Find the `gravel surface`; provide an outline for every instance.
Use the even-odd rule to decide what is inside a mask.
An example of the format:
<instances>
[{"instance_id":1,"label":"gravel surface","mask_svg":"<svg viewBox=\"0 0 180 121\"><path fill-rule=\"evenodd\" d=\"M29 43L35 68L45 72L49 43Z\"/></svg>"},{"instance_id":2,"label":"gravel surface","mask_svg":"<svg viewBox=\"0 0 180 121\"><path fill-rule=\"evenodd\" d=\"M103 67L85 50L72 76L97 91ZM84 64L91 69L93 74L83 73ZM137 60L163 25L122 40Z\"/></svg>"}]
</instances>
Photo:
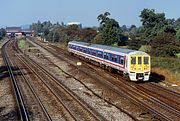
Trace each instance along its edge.
<instances>
[{"instance_id":1,"label":"gravel surface","mask_svg":"<svg viewBox=\"0 0 180 121\"><path fill-rule=\"evenodd\" d=\"M99 113L109 120L115 120L120 121L118 120L127 121L131 121L132 119L126 114L122 112L118 109L112 105L109 104L102 99L96 96L90 91L83 85L73 78L70 77L62 72L59 68L51 66L53 65L51 64L46 59L47 58L51 60L51 61L57 65L62 69L67 72L72 71L72 68L69 67L69 64L63 61L61 61L45 50L39 47L39 50L44 54L40 56L33 56L35 55L31 53L30 56L32 58L43 65L43 67L48 69L51 73L61 80L62 80L62 82L72 90L80 97L85 101L92 107L96 109ZM91 83L88 83L88 81L84 79L85 82L88 87L90 87L98 93L102 95L103 92L101 91L103 90L101 87L95 86ZM78 72L75 74L78 75ZM81 79L82 81L84 80L82 79ZM45 55L45 58L44 57Z\"/></svg>"}]
</instances>

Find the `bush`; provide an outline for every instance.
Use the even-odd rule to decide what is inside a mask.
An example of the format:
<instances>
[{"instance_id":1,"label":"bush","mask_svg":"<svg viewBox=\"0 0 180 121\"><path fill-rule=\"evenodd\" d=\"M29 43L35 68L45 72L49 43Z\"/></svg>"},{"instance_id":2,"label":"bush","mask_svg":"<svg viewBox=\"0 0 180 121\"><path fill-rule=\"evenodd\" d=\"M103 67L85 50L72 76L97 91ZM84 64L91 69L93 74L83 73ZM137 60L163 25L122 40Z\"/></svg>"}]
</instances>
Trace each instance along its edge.
<instances>
[{"instance_id":1,"label":"bush","mask_svg":"<svg viewBox=\"0 0 180 121\"><path fill-rule=\"evenodd\" d=\"M165 57L158 57L152 56L151 59L151 66L154 67L160 67L168 69L174 72L179 72L180 74L180 62L179 64L180 60L179 58Z\"/></svg>"},{"instance_id":2,"label":"bush","mask_svg":"<svg viewBox=\"0 0 180 121\"><path fill-rule=\"evenodd\" d=\"M179 58L180 58L180 53L176 54L176 57Z\"/></svg>"},{"instance_id":3,"label":"bush","mask_svg":"<svg viewBox=\"0 0 180 121\"><path fill-rule=\"evenodd\" d=\"M176 54L180 52L180 42L176 40L177 39L173 36L169 34L165 33L161 33L159 34L152 40L151 45L151 53L156 56L160 56L164 57L169 56L174 56L174 58Z\"/></svg>"},{"instance_id":4,"label":"bush","mask_svg":"<svg viewBox=\"0 0 180 121\"><path fill-rule=\"evenodd\" d=\"M151 46L147 45L142 45L139 50L145 52L149 53L151 49Z\"/></svg>"},{"instance_id":5,"label":"bush","mask_svg":"<svg viewBox=\"0 0 180 121\"><path fill-rule=\"evenodd\" d=\"M128 48L130 49L137 50L141 47L142 41L138 39L134 38L130 39L128 41Z\"/></svg>"}]
</instances>

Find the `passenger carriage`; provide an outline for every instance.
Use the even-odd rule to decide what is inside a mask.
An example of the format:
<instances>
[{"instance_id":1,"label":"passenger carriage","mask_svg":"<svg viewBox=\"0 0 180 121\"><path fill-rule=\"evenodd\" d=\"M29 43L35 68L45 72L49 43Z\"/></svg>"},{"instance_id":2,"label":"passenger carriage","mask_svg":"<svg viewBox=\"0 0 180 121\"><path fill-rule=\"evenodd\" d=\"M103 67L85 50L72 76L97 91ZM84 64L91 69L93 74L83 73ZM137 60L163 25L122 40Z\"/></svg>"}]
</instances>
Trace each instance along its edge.
<instances>
[{"instance_id":1,"label":"passenger carriage","mask_svg":"<svg viewBox=\"0 0 180 121\"><path fill-rule=\"evenodd\" d=\"M124 75L128 76L131 81L138 81L140 80L145 81L149 80L150 70L150 57L147 53L140 51L133 50L115 47L107 46L103 45L93 44L82 42L76 41L72 41L68 43L68 51L75 54L85 58L91 61L95 61L95 62L99 63L99 65L104 67L108 69L115 69L121 72L123 72Z\"/></svg>"}]
</instances>

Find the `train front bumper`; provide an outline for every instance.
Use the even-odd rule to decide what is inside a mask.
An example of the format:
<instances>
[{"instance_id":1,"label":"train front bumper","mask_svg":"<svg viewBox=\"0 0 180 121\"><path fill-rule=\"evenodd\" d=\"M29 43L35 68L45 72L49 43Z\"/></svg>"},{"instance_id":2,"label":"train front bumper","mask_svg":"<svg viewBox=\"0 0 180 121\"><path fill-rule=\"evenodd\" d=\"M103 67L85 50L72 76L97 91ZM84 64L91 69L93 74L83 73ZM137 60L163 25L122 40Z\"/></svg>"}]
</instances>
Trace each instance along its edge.
<instances>
[{"instance_id":1,"label":"train front bumper","mask_svg":"<svg viewBox=\"0 0 180 121\"><path fill-rule=\"evenodd\" d=\"M142 73L130 72L129 75L130 80L133 81L148 81L149 79L150 72L142 72L144 73L140 72Z\"/></svg>"}]
</instances>

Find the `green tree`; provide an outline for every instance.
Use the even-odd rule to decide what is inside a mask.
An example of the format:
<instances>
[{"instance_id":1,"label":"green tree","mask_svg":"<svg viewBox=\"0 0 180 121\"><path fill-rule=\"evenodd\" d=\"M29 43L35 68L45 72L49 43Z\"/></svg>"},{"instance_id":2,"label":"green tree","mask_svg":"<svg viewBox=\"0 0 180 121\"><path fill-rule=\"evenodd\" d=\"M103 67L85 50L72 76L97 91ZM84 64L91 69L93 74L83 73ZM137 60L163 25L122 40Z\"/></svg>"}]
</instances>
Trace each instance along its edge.
<instances>
[{"instance_id":1,"label":"green tree","mask_svg":"<svg viewBox=\"0 0 180 121\"><path fill-rule=\"evenodd\" d=\"M179 51L180 53L180 42L176 40L176 38L170 34L163 32L159 34L152 40L151 45L151 53L156 56L175 56Z\"/></svg>"},{"instance_id":2,"label":"green tree","mask_svg":"<svg viewBox=\"0 0 180 121\"><path fill-rule=\"evenodd\" d=\"M142 24L143 25L144 33L142 37L142 39L146 40L148 42L154 38L158 33L160 31L164 31L162 30L165 24L166 24L166 20L165 15L164 13L155 13L155 10L153 9L145 9L143 10L142 10L140 15Z\"/></svg>"},{"instance_id":3,"label":"green tree","mask_svg":"<svg viewBox=\"0 0 180 121\"><path fill-rule=\"evenodd\" d=\"M179 40L180 42L180 18L179 18L173 22L175 23L173 24L176 30L176 36L177 40Z\"/></svg>"},{"instance_id":4,"label":"green tree","mask_svg":"<svg viewBox=\"0 0 180 121\"><path fill-rule=\"evenodd\" d=\"M171 35L175 36L177 31L175 29L171 23L170 25L166 25L164 28L164 32L167 33L171 34Z\"/></svg>"},{"instance_id":5,"label":"green tree","mask_svg":"<svg viewBox=\"0 0 180 121\"><path fill-rule=\"evenodd\" d=\"M176 31L174 26L175 20L173 19L167 19L165 18L165 14L163 13L155 13L155 10L153 9L146 9L142 10L140 15L142 24L143 26L143 36L142 34L141 38L147 41L148 42L149 42L158 34L163 32L168 33L174 35L172 36L176 35Z\"/></svg>"},{"instance_id":6,"label":"green tree","mask_svg":"<svg viewBox=\"0 0 180 121\"><path fill-rule=\"evenodd\" d=\"M102 33L98 33L91 42L94 43L99 44L103 44L104 42L102 38L103 38L103 37Z\"/></svg>"},{"instance_id":7,"label":"green tree","mask_svg":"<svg viewBox=\"0 0 180 121\"><path fill-rule=\"evenodd\" d=\"M80 39L84 41L85 42L91 42L97 34L97 31L95 29L91 28L83 28L85 29L81 29L80 32Z\"/></svg>"},{"instance_id":8,"label":"green tree","mask_svg":"<svg viewBox=\"0 0 180 121\"><path fill-rule=\"evenodd\" d=\"M100 24L99 31L98 35L95 36L98 36L94 38L97 40L92 40L98 43L110 45L116 42L121 42L120 39L122 31L120 28L120 27L117 21L113 19L108 17L111 14L108 12L103 13L105 14L100 14L97 18L99 22L100 20Z\"/></svg>"},{"instance_id":9,"label":"green tree","mask_svg":"<svg viewBox=\"0 0 180 121\"><path fill-rule=\"evenodd\" d=\"M179 40L180 42L180 27L177 31L176 36L177 40Z\"/></svg>"},{"instance_id":10,"label":"green tree","mask_svg":"<svg viewBox=\"0 0 180 121\"><path fill-rule=\"evenodd\" d=\"M129 49L138 50L141 46L143 43L143 41L134 37L133 37L129 39L128 42L128 47Z\"/></svg>"},{"instance_id":11,"label":"green tree","mask_svg":"<svg viewBox=\"0 0 180 121\"><path fill-rule=\"evenodd\" d=\"M2 28L0 30L0 38L1 40L4 36L5 38L6 33L6 30Z\"/></svg>"}]
</instances>

